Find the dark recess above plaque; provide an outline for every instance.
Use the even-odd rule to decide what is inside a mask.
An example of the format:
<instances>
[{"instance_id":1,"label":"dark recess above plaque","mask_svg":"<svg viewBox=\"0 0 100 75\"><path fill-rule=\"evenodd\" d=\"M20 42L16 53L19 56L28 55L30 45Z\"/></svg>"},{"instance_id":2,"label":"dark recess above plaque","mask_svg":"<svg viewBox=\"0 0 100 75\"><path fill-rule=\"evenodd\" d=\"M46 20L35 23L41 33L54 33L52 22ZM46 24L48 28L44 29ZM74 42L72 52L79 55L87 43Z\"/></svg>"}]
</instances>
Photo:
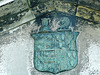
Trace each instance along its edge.
<instances>
[{"instance_id":1,"label":"dark recess above plaque","mask_svg":"<svg viewBox=\"0 0 100 75\"><path fill-rule=\"evenodd\" d=\"M78 0L59 0L62 1L72 3L78 3Z\"/></svg>"},{"instance_id":2,"label":"dark recess above plaque","mask_svg":"<svg viewBox=\"0 0 100 75\"><path fill-rule=\"evenodd\" d=\"M41 3L43 3L47 1L51 1L49 0L29 0L30 4L30 6L31 8L36 6Z\"/></svg>"}]
</instances>

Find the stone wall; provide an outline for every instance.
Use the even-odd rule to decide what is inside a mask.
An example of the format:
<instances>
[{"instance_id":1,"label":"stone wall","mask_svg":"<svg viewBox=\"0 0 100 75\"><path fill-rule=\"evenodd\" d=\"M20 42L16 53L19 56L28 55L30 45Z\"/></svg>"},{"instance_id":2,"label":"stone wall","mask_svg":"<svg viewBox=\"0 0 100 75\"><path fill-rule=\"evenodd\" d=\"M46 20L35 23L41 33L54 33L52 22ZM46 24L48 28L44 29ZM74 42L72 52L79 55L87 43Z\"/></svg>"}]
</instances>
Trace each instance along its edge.
<instances>
[{"instance_id":1,"label":"stone wall","mask_svg":"<svg viewBox=\"0 0 100 75\"><path fill-rule=\"evenodd\" d=\"M13 28L17 26L14 25L12 25L18 23L17 25L18 27L19 21L24 18L22 17L25 16L28 11L30 11L30 13L33 17L34 18L30 17L32 18L27 21L29 21L40 15L48 13L56 10L58 11L65 12L69 14L74 15L79 18L82 18L84 21L84 19L90 22L90 23L99 24L100 24L100 20L99 22L100 16L100 11L99 7L100 5L100 1L98 0L93 1L93 0L88 1L86 0L41 0L43 1L39 0L18 0L14 1L6 5L0 7L0 33L3 32L7 31L8 30L13 27Z\"/></svg>"},{"instance_id":2,"label":"stone wall","mask_svg":"<svg viewBox=\"0 0 100 75\"><path fill-rule=\"evenodd\" d=\"M0 69L0 75L54 75L51 73L45 72L41 72L37 71L34 67L33 61L34 53L34 40L31 36L32 31L34 33L39 31L40 25L38 27L38 25L35 21L31 21L31 22L24 24L24 25L17 28L13 30L9 31L10 32L2 36L0 36ZM89 25L87 21L84 20L84 24L81 24L82 20L80 19L76 25L77 26L75 30L76 31L80 32L80 33L77 39L78 57L78 64L75 68L75 69L69 71L65 71L57 74L58 75L85 75L99 75L100 73L100 69L96 66L100 66L100 59L99 61L100 55L99 57L100 50L99 52L100 46L100 41L99 37L100 27L97 25ZM53 25L52 30L54 30L58 28L56 25L57 25L56 20L58 18L54 18L56 19L53 19L52 24ZM26 18L23 19L27 20Z\"/></svg>"},{"instance_id":3,"label":"stone wall","mask_svg":"<svg viewBox=\"0 0 100 75\"><path fill-rule=\"evenodd\" d=\"M0 8L0 12L3 10L5 12L0 13L1 20L0 21L0 26L3 27L3 31L0 32L0 75L54 75L51 73L45 72L41 72L37 71L34 67L33 61L34 55L34 40L31 36L32 31L33 33L38 32L39 28L40 28L41 24L37 24L35 18L41 16L39 15L43 15L45 17L46 14L51 14L51 12L57 11L65 13L69 15L76 16L76 22L74 27L74 31L76 31L80 32L80 33L77 39L78 57L78 64L75 68L75 69L69 71L65 71L57 74L58 75L100 75L100 67L99 69L100 63L100 54L100 34L99 36L100 30L99 12L100 14L99 8L96 8L96 11L92 5L91 6L87 6L86 1L84 0L85 5L83 7L82 4L82 0L79 0L79 2L76 1L78 0L56 0L53 2L54 1L45 2L46 0L40 5L37 4L37 6L29 9L25 0L20 0L22 1L18 3L12 4L10 4ZM57 25L56 19L55 17L52 21L51 26L52 24L51 28L52 30L56 30L58 28ZM99 5L99 0L95 3L98 7ZM12 9L12 10L9 9L8 11L4 10L8 7ZM10 14L11 16L9 18L8 14L10 12L12 14ZM20 1L18 0L14 1L16 2ZM13 8L13 6L14 4L15 8ZM79 3L78 7L77 4L78 3ZM19 9L20 7L21 11ZM40 0L36 0L38 1ZM25 3L25 7L24 5ZM76 10L77 8L77 12ZM92 18L91 16L92 14Z\"/></svg>"}]
</instances>

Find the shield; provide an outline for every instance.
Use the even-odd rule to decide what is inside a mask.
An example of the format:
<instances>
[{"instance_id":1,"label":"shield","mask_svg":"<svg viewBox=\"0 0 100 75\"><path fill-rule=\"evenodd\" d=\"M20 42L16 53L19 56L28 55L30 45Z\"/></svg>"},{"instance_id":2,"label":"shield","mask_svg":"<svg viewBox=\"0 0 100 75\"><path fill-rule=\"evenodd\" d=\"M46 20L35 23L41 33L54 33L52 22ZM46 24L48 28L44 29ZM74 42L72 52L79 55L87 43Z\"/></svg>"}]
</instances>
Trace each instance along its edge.
<instances>
[{"instance_id":1,"label":"shield","mask_svg":"<svg viewBox=\"0 0 100 75\"><path fill-rule=\"evenodd\" d=\"M54 32L46 33L48 32L44 33L38 33L33 35L35 41L34 44L34 64L35 68L39 71L51 72L55 74L63 71L70 70L74 68L75 68L78 63L78 56L77 52L76 39L79 33L77 32L73 32L69 30L65 31Z\"/></svg>"}]
</instances>

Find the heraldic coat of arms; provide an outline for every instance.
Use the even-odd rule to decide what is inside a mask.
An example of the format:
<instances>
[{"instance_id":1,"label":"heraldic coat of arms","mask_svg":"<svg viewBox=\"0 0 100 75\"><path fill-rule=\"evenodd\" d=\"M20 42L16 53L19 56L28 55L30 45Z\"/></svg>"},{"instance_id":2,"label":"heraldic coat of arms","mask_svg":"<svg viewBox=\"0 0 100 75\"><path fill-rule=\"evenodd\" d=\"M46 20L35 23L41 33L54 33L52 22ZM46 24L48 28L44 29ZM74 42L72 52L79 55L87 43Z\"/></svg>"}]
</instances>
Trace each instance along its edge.
<instances>
[{"instance_id":1,"label":"heraldic coat of arms","mask_svg":"<svg viewBox=\"0 0 100 75\"><path fill-rule=\"evenodd\" d=\"M50 72L56 74L63 71L67 71L72 69L75 68L78 63L78 53L76 43L76 39L79 33L80 32L74 32L69 29L69 25L67 23L66 27L64 24L66 20L67 22L68 18L66 17L65 17L61 20L61 24L63 24L56 30L58 31L52 31L49 26L49 18L43 18L42 20L42 24L39 32L32 35L32 36L34 39L34 65L35 69L39 70L37 71L46 72Z\"/></svg>"}]
</instances>

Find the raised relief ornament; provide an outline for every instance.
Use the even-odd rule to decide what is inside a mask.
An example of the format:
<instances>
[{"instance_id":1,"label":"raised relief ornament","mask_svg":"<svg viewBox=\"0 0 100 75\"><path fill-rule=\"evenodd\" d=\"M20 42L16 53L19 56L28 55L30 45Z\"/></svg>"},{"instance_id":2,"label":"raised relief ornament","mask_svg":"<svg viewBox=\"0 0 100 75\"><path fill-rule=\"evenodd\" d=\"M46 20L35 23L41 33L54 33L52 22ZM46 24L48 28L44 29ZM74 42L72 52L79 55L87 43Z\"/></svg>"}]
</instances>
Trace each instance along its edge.
<instances>
[{"instance_id":1,"label":"raised relief ornament","mask_svg":"<svg viewBox=\"0 0 100 75\"><path fill-rule=\"evenodd\" d=\"M49 24L49 19L47 18L43 18L42 21L42 25L39 32L32 35L32 36L34 39L35 40L34 45L34 64L35 68L39 71L50 72L55 74L60 72L63 71L67 71L72 69L75 68L78 63L78 56L77 52L76 39L79 33L77 32L73 32L69 29L70 21L68 17L63 17L60 22L59 24L61 25L55 32L50 29Z\"/></svg>"}]
</instances>

